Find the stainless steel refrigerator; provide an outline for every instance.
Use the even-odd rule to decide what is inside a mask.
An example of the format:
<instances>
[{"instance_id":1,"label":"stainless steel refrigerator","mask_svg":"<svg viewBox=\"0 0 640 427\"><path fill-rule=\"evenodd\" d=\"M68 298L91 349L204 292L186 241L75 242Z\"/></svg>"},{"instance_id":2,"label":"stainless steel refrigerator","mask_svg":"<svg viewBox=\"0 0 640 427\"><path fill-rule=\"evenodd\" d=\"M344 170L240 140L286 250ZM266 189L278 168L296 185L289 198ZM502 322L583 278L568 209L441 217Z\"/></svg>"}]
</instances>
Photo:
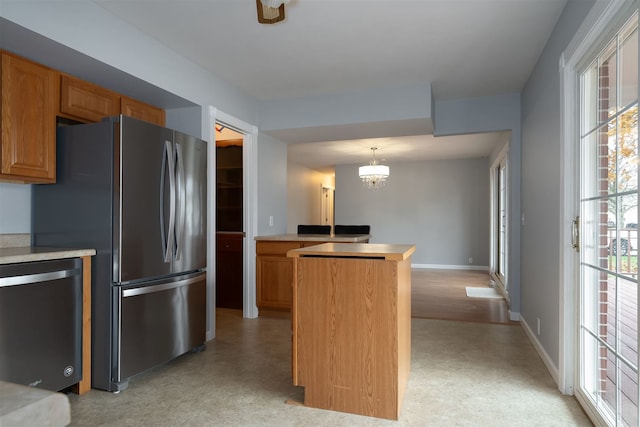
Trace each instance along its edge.
<instances>
[{"instance_id":1,"label":"stainless steel refrigerator","mask_svg":"<svg viewBox=\"0 0 640 427\"><path fill-rule=\"evenodd\" d=\"M206 324L206 273L207 147L205 142L189 135L123 116L117 116L98 123L58 127L57 135L57 182L53 185L34 185L32 192L32 245L40 246L95 248L97 253L92 262L92 387L117 392L126 389L130 377L188 352L204 348Z\"/></svg>"}]
</instances>

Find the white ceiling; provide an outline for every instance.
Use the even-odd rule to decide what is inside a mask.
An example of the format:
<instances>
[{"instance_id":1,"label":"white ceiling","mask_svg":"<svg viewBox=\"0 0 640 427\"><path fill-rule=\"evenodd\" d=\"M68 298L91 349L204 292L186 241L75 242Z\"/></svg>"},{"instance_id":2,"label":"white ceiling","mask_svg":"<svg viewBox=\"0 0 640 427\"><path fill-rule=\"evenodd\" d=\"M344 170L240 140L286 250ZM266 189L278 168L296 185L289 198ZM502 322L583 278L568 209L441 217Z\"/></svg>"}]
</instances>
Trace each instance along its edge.
<instances>
[{"instance_id":1,"label":"white ceiling","mask_svg":"<svg viewBox=\"0 0 640 427\"><path fill-rule=\"evenodd\" d=\"M286 21L271 25L258 24L255 0L172 0L158 1L122 0L92 0L97 4L256 99L270 100L425 83L431 83L434 97L438 100L487 96L521 91L565 5L567 0L293 0L286 6ZM380 155L390 161L448 156L456 152L465 152L467 156L488 155L490 134L473 138L469 136L436 138L425 136L376 141ZM369 156L370 141L338 141L330 143L295 144L289 146L289 156L310 168L345 162L346 153L361 151L359 159L347 163L360 163Z\"/></svg>"}]
</instances>

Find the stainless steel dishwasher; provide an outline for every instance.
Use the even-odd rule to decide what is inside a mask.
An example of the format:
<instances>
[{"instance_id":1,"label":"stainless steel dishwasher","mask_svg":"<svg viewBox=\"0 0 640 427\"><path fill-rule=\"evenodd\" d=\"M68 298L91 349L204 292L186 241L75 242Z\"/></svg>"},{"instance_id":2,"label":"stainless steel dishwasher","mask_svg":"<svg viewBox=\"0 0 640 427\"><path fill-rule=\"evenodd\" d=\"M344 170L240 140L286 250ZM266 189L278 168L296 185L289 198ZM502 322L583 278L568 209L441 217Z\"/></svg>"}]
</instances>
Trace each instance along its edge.
<instances>
[{"instance_id":1,"label":"stainless steel dishwasher","mask_svg":"<svg viewBox=\"0 0 640 427\"><path fill-rule=\"evenodd\" d=\"M0 380L56 391L62 390L80 381L82 374L81 358L82 340L82 263L79 258L0 265Z\"/></svg>"}]
</instances>

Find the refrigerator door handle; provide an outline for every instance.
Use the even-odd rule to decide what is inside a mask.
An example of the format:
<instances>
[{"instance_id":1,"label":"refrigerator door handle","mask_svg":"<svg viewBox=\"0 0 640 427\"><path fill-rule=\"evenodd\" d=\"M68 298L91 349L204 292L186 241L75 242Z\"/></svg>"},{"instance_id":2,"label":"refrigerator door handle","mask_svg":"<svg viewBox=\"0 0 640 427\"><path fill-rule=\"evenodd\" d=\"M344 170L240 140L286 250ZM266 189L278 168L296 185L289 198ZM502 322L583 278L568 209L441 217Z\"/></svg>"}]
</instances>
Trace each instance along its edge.
<instances>
[{"instance_id":1,"label":"refrigerator door handle","mask_svg":"<svg viewBox=\"0 0 640 427\"><path fill-rule=\"evenodd\" d=\"M166 256L168 244L167 243L167 233L165 233L165 212L164 214L165 196L164 189L167 164L167 159L166 146L163 154L160 175L159 198L159 209L160 231L162 248L163 258L166 263Z\"/></svg>"},{"instance_id":2,"label":"refrigerator door handle","mask_svg":"<svg viewBox=\"0 0 640 427\"><path fill-rule=\"evenodd\" d=\"M193 284L203 280L203 276L201 273L200 275L177 281L155 285L141 287L128 289L124 289L122 292L122 296L123 298L153 293L177 288Z\"/></svg>"},{"instance_id":3,"label":"refrigerator door handle","mask_svg":"<svg viewBox=\"0 0 640 427\"><path fill-rule=\"evenodd\" d=\"M165 141L165 150L162 167L162 175L160 189L160 196L161 228L163 248L164 258L165 263L171 262L172 251L174 244L175 212L175 174L174 167L173 150L171 141ZM168 166L169 184L169 224L167 230L167 236L165 239L164 216L164 178L167 166Z\"/></svg>"},{"instance_id":4,"label":"refrigerator door handle","mask_svg":"<svg viewBox=\"0 0 640 427\"><path fill-rule=\"evenodd\" d=\"M178 193L177 198L176 233L176 247L175 260L180 261L182 251L184 246L184 229L186 217L186 189L185 174L182 147L179 143L176 146L176 166L177 184L176 189Z\"/></svg>"}]
</instances>

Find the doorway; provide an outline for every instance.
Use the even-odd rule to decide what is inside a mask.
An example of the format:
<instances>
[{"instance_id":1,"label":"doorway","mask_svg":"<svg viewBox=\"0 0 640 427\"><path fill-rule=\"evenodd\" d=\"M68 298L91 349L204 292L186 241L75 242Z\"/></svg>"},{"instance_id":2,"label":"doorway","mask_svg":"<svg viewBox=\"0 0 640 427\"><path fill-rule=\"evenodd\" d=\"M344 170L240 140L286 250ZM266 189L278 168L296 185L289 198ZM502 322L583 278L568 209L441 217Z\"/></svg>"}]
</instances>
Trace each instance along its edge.
<instances>
[{"instance_id":1,"label":"doorway","mask_svg":"<svg viewBox=\"0 0 640 427\"><path fill-rule=\"evenodd\" d=\"M244 245L243 202L244 198L243 171L243 135L220 123L216 123L216 308L243 309L243 273Z\"/></svg>"},{"instance_id":2,"label":"doorway","mask_svg":"<svg viewBox=\"0 0 640 427\"><path fill-rule=\"evenodd\" d=\"M334 223L334 211L335 189L323 186L322 189L322 200L321 225L330 225L333 229Z\"/></svg>"}]
</instances>

